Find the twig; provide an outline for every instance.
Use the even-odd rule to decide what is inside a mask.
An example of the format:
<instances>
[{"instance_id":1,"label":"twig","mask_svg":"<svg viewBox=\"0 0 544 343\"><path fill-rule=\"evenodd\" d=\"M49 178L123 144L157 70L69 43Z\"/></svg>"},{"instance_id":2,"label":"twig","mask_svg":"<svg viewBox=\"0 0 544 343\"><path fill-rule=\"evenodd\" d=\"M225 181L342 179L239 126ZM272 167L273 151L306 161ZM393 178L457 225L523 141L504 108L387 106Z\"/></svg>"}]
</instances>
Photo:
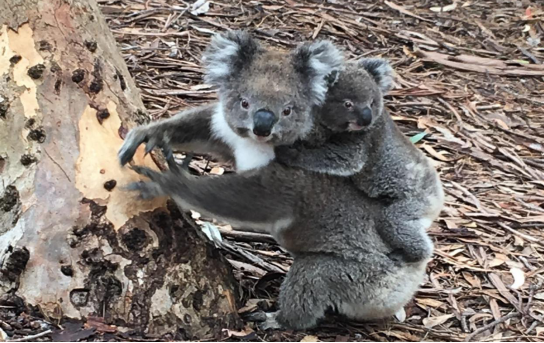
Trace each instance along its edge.
<instances>
[{"instance_id":1,"label":"twig","mask_svg":"<svg viewBox=\"0 0 544 343\"><path fill-rule=\"evenodd\" d=\"M535 243L541 243L539 239L536 238L522 233L512 228L511 228L505 224L500 222L497 222L498 225L507 230L515 234L524 239Z\"/></svg>"},{"instance_id":2,"label":"twig","mask_svg":"<svg viewBox=\"0 0 544 343\"><path fill-rule=\"evenodd\" d=\"M6 341L9 342L17 342L30 341L47 335L52 333L52 330L47 330L40 333L33 335L26 336L21 338L10 340Z\"/></svg>"},{"instance_id":3,"label":"twig","mask_svg":"<svg viewBox=\"0 0 544 343\"><path fill-rule=\"evenodd\" d=\"M237 241L248 242L276 243L273 237L267 234L248 232L233 230L228 230L219 228L220 233L225 236L233 238Z\"/></svg>"},{"instance_id":4,"label":"twig","mask_svg":"<svg viewBox=\"0 0 544 343\"><path fill-rule=\"evenodd\" d=\"M518 317L522 315L521 314L516 312L515 313L511 313L505 316L486 325L470 334L465 337L465 342L469 342L476 336L482 333L487 330L494 328L495 326L504 322L512 318Z\"/></svg>"}]
</instances>

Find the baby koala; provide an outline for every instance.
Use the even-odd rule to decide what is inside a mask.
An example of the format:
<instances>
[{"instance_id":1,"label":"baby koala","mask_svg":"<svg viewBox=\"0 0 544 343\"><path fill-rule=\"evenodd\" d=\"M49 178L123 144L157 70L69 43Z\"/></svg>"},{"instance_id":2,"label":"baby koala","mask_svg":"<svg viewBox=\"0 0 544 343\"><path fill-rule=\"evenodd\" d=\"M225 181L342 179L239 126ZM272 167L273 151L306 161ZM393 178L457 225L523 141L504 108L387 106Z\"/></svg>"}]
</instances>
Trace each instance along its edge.
<instances>
[{"instance_id":1,"label":"baby koala","mask_svg":"<svg viewBox=\"0 0 544 343\"><path fill-rule=\"evenodd\" d=\"M407 262L417 262L427 259L432 255L433 244L425 231L438 216L443 206L444 196L440 180L435 170L426 156L403 135L384 108L383 95L391 88L393 76L392 68L385 59L362 59L357 62L347 63L337 80L335 85L330 88L324 105L317 110L319 121L309 139L292 148L283 146L276 148L276 157L279 162L289 166L326 174L350 177L357 188L370 197L378 200L383 206L377 217L377 230L384 241L392 247L391 259Z\"/></svg>"}]
</instances>

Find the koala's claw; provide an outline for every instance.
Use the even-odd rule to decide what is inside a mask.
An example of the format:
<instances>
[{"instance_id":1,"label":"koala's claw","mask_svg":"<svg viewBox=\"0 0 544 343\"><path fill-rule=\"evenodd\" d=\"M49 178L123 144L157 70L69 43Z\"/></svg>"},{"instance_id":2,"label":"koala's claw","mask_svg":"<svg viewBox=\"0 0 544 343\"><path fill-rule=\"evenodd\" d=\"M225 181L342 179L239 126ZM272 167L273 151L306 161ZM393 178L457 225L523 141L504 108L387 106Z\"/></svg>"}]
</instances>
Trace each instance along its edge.
<instances>
[{"instance_id":1,"label":"koala's claw","mask_svg":"<svg viewBox=\"0 0 544 343\"><path fill-rule=\"evenodd\" d=\"M161 174L162 173L153 170L149 168L141 166L130 166L130 168L140 175L143 175L154 181L158 180L160 178Z\"/></svg>"},{"instance_id":2,"label":"koala's claw","mask_svg":"<svg viewBox=\"0 0 544 343\"><path fill-rule=\"evenodd\" d=\"M162 193L159 186L152 182L145 182L141 181L132 183L125 187L128 191L135 191L139 193L139 198L143 200L147 200L152 199L161 195Z\"/></svg>"},{"instance_id":3,"label":"koala's claw","mask_svg":"<svg viewBox=\"0 0 544 343\"><path fill-rule=\"evenodd\" d=\"M175 173L180 173L181 169L180 165L175 161L173 153L173 152L168 145L162 148L162 150L163 154L167 163L168 167L171 171Z\"/></svg>"}]
</instances>

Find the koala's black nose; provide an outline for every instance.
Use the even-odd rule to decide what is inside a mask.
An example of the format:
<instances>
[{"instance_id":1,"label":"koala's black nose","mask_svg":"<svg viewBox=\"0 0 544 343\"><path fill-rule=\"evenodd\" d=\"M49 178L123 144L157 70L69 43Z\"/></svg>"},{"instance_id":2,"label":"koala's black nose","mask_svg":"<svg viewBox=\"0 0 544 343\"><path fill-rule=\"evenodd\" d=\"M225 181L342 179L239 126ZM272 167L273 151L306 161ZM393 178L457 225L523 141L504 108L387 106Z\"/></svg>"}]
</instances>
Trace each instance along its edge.
<instances>
[{"instance_id":1,"label":"koala's black nose","mask_svg":"<svg viewBox=\"0 0 544 343\"><path fill-rule=\"evenodd\" d=\"M254 122L253 133L258 136L265 137L270 135L273 127L277 121L276 117L273 112L263 109L259 109L254 115Z\"/></svg>"},{"instance_id":2,"label":"koala's black nose","mask_svg":"<svg viewBox=\"0 0 544 343\"><path fill-rule=\"evenodd\" d=\"M366 107L359 111L358 110L357 124L361 126L367 126L371 124L372 120L372 111L370 107Z\"/></svg>"}]
</instances>

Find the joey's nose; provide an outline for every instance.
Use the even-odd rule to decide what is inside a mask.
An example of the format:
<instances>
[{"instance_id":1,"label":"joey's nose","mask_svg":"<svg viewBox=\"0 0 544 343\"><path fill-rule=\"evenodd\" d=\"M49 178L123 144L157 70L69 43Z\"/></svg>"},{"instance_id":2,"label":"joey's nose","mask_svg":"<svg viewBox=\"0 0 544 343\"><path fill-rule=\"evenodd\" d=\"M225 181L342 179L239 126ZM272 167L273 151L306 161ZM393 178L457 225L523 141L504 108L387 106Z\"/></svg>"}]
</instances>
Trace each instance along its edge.
<instances>
[{"instance_id":1,"label":"joey's nose","mask_svg":"<svg viewBox=\"0 0 544 343\"><path fill-rule=\"evenodd\" d=\"M273 127L277 121L276 117L273 112L263 109L259 109L254 115L253 121L254 119L253 133L258 136L262 137L266 137L270 135Z\"/></svg>"},{"instance_id":2,"label":"joey's nose","mask_svg":"<svg viewBox=\"0 0 544 343\"><path fill-rule=\"evenodd\" d=\"M372 111L370 107L366 107L359 111L357 120L357 124L361 126L367 126L371 124L372 120Z\"/></svg>"}]
</instances>

